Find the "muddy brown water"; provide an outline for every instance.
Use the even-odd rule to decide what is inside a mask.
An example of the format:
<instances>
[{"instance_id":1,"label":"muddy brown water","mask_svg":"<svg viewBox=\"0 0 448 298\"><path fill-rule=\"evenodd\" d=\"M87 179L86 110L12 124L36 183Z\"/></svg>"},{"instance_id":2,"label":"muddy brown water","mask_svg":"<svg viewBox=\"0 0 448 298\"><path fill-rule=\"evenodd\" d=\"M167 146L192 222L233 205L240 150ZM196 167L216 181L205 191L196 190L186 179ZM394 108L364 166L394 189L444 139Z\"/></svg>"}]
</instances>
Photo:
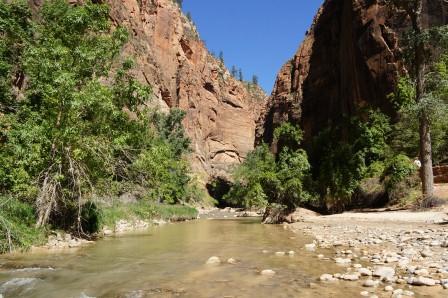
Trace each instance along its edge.
<instances>
[{"instance_id":1,"label":"muddy brown water","mask_svg":"<svg viewBox=\"0 0 448 298\"><path fill-rule=\"evenodd\" d=\"M93 245L70 252L36 253L0 257L0 292L6 298L15 297L230 297L358 297L362 287L349 282L340 282L329 284L317 282L317 278L323 273L334 273L343 270L331 261L318 261L315 252L309 252L303 249L304 245L311 242L310 238L292 233L281 226L261 225L257 219L246 220L201 220L152 228L148 232L130 234L101 240ZM206 265L206 260L212 256L219 256L224 263L216 266ZM270 277L260 275L260 271L265 269L275 270L276 274ZM295 251L294 256L276 256L275 251ZM236 265L226 264L227 258L234 258L239 261Z\"/></svg>"}]
</instances>

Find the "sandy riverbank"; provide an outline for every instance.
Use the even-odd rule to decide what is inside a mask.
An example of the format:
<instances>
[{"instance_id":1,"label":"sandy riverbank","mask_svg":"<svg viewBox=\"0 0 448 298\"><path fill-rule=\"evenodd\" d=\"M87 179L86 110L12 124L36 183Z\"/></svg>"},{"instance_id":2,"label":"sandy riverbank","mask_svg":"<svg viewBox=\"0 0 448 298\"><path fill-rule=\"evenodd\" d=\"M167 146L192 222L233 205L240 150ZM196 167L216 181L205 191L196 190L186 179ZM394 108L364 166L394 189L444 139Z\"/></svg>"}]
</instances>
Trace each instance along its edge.
<instances>
[{"instance_id":1,"label":"sandy riverbank","mask_svg":"<svg viewBox=\"0 0 448 298\"><path fill-rule=\"evenodd\" d=\"M448 227L447 223L448 217L446 208L435 211L421 212L399 211L371 212L351 212L328 216L314 216L308 212L303 216L301 222L287 225L287 228L297 233L304 233L312 236L316 239L314 243L307 244L306 249L315 251L317 259L321 261L334 262L341 265L341 272L322 272L321 278L317 277L322 283L345 282L354 282L360 285L360 296L373 297L406 297L413 296L448 297ZM323 255L323 251L332 255Z\"/></svg>"}]
</instances>

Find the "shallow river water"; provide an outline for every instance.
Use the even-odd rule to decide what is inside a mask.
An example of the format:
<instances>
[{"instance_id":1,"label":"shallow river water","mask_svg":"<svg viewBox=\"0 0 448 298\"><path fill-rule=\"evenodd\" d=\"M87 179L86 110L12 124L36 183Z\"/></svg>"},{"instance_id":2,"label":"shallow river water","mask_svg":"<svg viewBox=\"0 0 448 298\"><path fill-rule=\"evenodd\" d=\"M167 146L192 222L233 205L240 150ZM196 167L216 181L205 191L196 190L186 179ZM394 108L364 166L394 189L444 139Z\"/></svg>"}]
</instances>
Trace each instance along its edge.
<instances>
[{"instance_id":1,"label":"shallow river water","mask_svg":"<svg viewBox=\"0 0 448 298\"><path fill-rule=\"evenodd\" d=\"M332 262L318 261L315 253L303 250L304 245L312 240L283 229L282 226L262 225L256 220L201 220L197 221L155 227L144 233L132 234L101 240L91 246L70 252L37 253L0 257L0 292L5 298L14 297L268 297L359 297L360 288L345 282L331 285L321 284L315 280L322 274L336 272L342 269ZM224 263L216 266L204 264L210 256L219 256ZM295 250L294 256L276 256L274 252ZM272 277L262 276L260 270L271 269L277 273ZM240 261L234 265L226 263L227 258L233 258Z\"/></svg>"}]
</instances>

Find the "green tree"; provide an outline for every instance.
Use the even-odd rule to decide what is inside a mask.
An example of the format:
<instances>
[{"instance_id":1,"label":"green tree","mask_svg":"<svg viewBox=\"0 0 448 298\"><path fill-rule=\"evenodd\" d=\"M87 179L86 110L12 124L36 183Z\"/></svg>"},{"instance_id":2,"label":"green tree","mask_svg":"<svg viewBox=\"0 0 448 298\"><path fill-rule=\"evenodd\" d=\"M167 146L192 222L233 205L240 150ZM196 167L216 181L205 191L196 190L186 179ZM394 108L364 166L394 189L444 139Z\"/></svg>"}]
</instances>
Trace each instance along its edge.
<instances>
[{"instance_id":1,"label":"green tree","mask_svg":"<svg viewBox=\"0 0 448 298\"><path fill-rule=\"evenodd\" d=\"M431 199L434 193L434 184L432 168L432 151L430 110L429 112L427 108L429 103L426 91L425 80L429 67L437 56L435 49L446 48L446 42L448 38L448 27L444 26L436 28L425 29L423 23L423 0L390 0L389 2L397 8L403 10L410 19L412 29L409 33L408 45L408 50L409 56L407 60L408 65L415 89L414 98L416 105L420 107L418 115L419 123L419 154L422 165L421 172L423 200Z\"/></svg>"},{"instance_id":2,"label":"green tree","mask_svg":"<svg viewBox=\"0 0 448 298\"><path fill-rule=\"evenodd\" d=\"M19 24L25 33L31 26L32 32L6 41L16 47L21 46L21 53L2 52L0 65L12 65L11 61L17 60L18 71L6 67L8 73L23 73L28 80L20 95L9 93L14 104L0 119L0 192L37 207L37 225L42 226L49 222L82 231L82 205L98 191L110 192L113 185L139 185L147 190L146 197L156 201L170 203L179 202L188 191L190 183L189 170L183 155L189 151L189 143L181 124L184 113L176 109L164 115L147 108L145 103L149 100L151 89L137 82L130 73L133 66L132 60L126 59L120 64L116 59L127 39L127 32L121 28L111 29L108 6L87 1L83 5L73 6L64 0L54 0L45 2L32 24L21 22L21 14L8 13L1 31L5 36L12 24ZM13 3L1 3L2 12L15 10ZM13 87L11 80L3 80L6 92ZM112 65L119 68L112 71Z\"/></svg>"},{"instance_id":3,"label":"green tree","mask_svg":"<svg viewBox=\"0 0 448 298\"><path fill-rule=\"evenodd\" d=\"M224 56L223 51L220 51L219 56L219 60L223 65L224 63Z\"/></svg>"},{"instance_id":4,"label":"green tree","mask_svg":"<svg viewBox=\"0 0 448 298\"><path fill-rule=\"evenodd\" d=\"M24 48L32 33L32 28L30 22L31 13L25 0L21 1L17 0L10 3L3 1L0 4L0 113L4 113L13 111L16 105L14 101L15 93L20 92L24 81L24 75L22 71L21 58L23 54Z\"/></svg>"},{"instance_id":5,"label":"green tree","mask_svg":"<svg viewBox=\"0 0 448 298\"><path fill-rule=\"evenodd\" d=\"M266 144L259 146L253 151L249 153L246 159L233 173L233 178L235 182L230 191L224 198L234 203L239 203L247 207L265 207L270 204L280 204L290 210L310 200L311 196L307 190L304 183L308 176L310 168L305 150L300 149L296 149L300 143L302 134L299 129L288 123L281 126L275 130L276 137L284 144L277 159L270 151ZM294 148L288 148L290 144L294 145Z\"/></svg>"}]
</instances>

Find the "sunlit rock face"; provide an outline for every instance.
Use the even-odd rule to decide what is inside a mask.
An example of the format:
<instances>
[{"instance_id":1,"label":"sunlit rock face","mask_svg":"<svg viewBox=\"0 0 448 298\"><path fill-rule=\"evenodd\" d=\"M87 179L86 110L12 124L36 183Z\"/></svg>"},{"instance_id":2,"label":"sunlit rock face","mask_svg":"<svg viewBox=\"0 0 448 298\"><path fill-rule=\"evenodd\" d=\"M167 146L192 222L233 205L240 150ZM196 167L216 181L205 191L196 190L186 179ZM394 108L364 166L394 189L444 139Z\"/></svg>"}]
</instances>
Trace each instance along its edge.
<instances>
[{"instance_id":1,"label":"sunlit rock face","mask_svg":"<svg viewBox=\"0 0 448 298\"><path fill-rule=\"evenodd\" d=\"M186 112L184 124L187 133L191 139L193 152L191 162L193 168L204 183L213 176L228 177L230 167L244 160L247 153L254 148L256 122L265 103L267 97L259 87L248 87L232 77L224 65L210 54L198 35L196 28L182 13L175 1L171 0L107 0L111 8L110 17L115 26L125 26L130 31L130 41L124 51L123 56L132 56L136 62L135 74L141 82L153 87L153 102L158 104L162 109L179 108Z\"/></svg>"},{"instance_id":2,"label":"sunlit rock face","mask_svg":"<svg viewBox=\"0 0 448 298\"><path fill-rule=\"evenodd\" d=\"M264 141L271 144L274 151L276 146L273 142L273 129L286 120L301 125L305 134L305 145L324 128L340 123L342 118L357 115L366 107L378 108L393 117L394 110L388 96L395 88L399 75L406 72L403 63L403 53L400 47L404 31L409 27L409 21L403 13L388 6L381 0L326 0L317 14L310 29L294 57L283 66L278 75L275 86L266 108L263 124L259 126L258 142ZM442 0L425 0L424 5L424 21L427 26L444 24L448 24L448 4Z\"/></svg>"}]
</instances>

